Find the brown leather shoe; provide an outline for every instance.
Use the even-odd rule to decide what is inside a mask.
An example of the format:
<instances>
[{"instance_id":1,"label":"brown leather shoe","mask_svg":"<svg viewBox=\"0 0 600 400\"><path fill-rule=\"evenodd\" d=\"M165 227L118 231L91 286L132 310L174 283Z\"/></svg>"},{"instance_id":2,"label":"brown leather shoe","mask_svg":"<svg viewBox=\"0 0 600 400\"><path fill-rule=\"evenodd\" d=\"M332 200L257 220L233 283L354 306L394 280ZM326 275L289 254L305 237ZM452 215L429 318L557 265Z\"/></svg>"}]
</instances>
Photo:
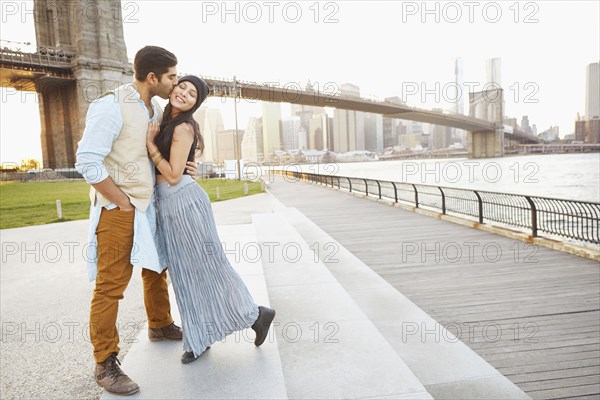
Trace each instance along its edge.
<instances>
[{"instance_id":1,"label":"brown leather shoe","mask_svg":"<svg viewBox=\"0 0 600 400\"><path fill-rule=\"evenodd\" d=\"M167 327L161 328L149 328L148 330L149 340L153 342L165 340L165 339L172 340L182 340L182 329L173 323Z\"/></svg>"},{"instance_id":2,"label":"brown leather shoe","mask_svg":"<svg viewBox=\"0 0 600 400\"><path fill-rule=\"evenodd\" d=\"M108 359L103 362L96 365L95 374L95 379L99 386L100 386L108 392L120 395L130 395L139 391L139 386L124 373L120 368L120 362L114 352Z\"/></svg>"},{"instance_id":3,"label":"brown leather shoe","mask_svg":"<svg viewBox=\"0 0 600 400\"><path fill-rule=\"evenodd\" d=\"M259 346L263 343L267 336L271 322L273 321L275 314L275 310L263 306L259 306L259 315L257 319L253 325L252 324L252 328L256 333L255 346Z\"/></svg>"}]
</instances>

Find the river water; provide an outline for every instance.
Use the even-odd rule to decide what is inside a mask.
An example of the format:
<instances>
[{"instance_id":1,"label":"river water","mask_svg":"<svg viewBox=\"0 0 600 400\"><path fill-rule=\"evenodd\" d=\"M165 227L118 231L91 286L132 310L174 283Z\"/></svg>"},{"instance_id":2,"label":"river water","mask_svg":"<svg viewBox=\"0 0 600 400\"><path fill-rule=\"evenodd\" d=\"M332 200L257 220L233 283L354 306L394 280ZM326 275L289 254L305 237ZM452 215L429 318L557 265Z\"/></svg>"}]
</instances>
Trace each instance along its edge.
<instances>
[{"instance_id":1,"label":"river water","mask_svg":"<svg viewBox=\"0 0 600 400\"><path fill-rule=\"evenodd\" d=\"M600 202L600 153L582 153L575 154L527 155L475 160L471 159L432 159L323 164L289 165L284 167L291 171L301 171L331 175L376 179L400 182L417 183L458 188L473 189L506 193Z\"/></svg>"}]
</instances>

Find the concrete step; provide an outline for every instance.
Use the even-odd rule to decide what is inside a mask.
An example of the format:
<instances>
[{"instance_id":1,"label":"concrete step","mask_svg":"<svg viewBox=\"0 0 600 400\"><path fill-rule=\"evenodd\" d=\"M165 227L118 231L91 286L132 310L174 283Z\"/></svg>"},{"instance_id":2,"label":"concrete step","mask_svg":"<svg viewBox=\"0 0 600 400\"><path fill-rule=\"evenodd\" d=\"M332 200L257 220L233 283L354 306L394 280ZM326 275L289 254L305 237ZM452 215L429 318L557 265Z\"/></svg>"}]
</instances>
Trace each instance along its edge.
<instances>
[{"instance_id":1,"label":"concrete step","mask_svg":"<svg viewBox=\"0 0 600 400\"><path fill-rule=\"evenodd\" d=\"M435 399L530 399L525 393L435 320L404 296L319 227L295 208L282 208L276 212L287 220L308 244L318 258L348 294ZM271 292L271 264L266 264L265 269L268 287ZM279 299L273 296L275 304Z\"/></svg>"},{"instance_id":2,"label":"concrete step","mask_svg":"<svg viewBox=\"0 0 600 400\"><path fill-rule=\"evenodd\" d=\"M276 337L271 334L259 349L254 346L254 332L250 329L235 333L216 343L196 361L186 366L179 361L183 351L182 342L150 342L147 337L147 327L143 327L136 342L125 357L121 368L140 385L141 391L127 398L153 399L287 399L287 396ZM229 259L249 289L258 305L270 305L260 258L253 257L250 252L258 247L254 228L251 224L218 226L219 236L225 247ZM173 317L179 325L181 320L175 302L175 296L170 286L170 295ZM105 392L101 398L110 399L123 398Z\"/></svg>"},{"instance_id":3,"label":"concrete step","mask_svg":"<svg viewBox=\"0 0 600 400\"><path fill-rule=\"evenodd\" d=\"M274 326L288 396L293 399L384 398L411 399L431 399L425 388L388 342L332 274L314 253L302 237L282 215L283 214L254 214L252 218L259 244L262 250L262 264L272 307L277 311Z\"/></svg>"}]
</instances>

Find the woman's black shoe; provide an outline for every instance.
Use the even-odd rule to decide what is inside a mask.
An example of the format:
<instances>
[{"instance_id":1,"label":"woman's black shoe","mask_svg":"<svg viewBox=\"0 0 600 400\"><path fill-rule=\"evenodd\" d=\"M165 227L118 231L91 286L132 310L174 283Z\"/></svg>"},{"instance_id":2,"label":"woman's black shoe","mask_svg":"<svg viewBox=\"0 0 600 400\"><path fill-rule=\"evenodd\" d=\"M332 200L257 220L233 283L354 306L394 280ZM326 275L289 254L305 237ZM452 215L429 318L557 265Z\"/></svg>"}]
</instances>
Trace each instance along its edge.
<instances>
[{"instance_id":1,"label":"woman's black shoe","mask_svg":"<svg viewBox=\"0 0 600 400\"><path fill-rule=\"evenodd\" d=\"M194 355L195 354L191 351L187 352L184 352L184 353L181 358L181 362L184 364L187 364L192 362L196 360L198 357Z\"/></svg>"},{"instance_id":2,"label":"woman's black shoe","mask_svg":"<svg viewBox=\"0 0 600 400\"><path fill-rule=\"evenodd\" d=\"M253 325L252 324L252 328L256 333L255 346L259 346L263 343L267 336L270 325L274 318L275 314L275 310L263 306L259 306L259 315L257 319Z\"/></svg>"},{"instance_id":3,"label":"woman's black shoe","mask_svg":"<svg viewBox=\"0 0 600 400\"><path fill-rule=\"evenodd\" d=\"M194 356L194 353L191 351L187 352L184 352L184 353L181 358L181 362L184 364L188 364L194 361L200 357L198 356ZM209 347L211 346L207 347L205 351L211 348Z\"/></svg>"}]
</instances>

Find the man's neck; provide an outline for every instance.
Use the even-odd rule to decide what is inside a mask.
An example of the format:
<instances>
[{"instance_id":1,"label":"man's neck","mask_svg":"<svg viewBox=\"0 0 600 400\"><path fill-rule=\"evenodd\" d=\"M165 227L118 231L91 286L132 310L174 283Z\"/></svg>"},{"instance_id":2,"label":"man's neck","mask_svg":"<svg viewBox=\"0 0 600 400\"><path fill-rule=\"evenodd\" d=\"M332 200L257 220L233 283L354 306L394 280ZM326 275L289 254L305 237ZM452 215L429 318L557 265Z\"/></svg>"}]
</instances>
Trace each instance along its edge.
<instances>
[{"instance_id":1,"label":"man's neck","mask_svg":"<svg viewBox=\"0 0 600 400\"><path fill-rule=\"evenodd\" d=\"M139 93L140 97L140 98L145 104L149 112L152 114L152 109L150 101L151 101L152 96L149 88L143 83L136 80L135 80L132 85L135 90Z\"/></svg>"},{"instance_id":2,"label":"man's neck","mask_svg":"<svg viewBox=\"0 0 600 400\"><path fill-rule=\"evenodd\" d=\"M152 97L150 92L150 88L149 88L143 83L136 80L136 81L133 82L133 88L139 93L141 100L145 102L147 104L149 104Z\"/></svg>"}]
</instances>

